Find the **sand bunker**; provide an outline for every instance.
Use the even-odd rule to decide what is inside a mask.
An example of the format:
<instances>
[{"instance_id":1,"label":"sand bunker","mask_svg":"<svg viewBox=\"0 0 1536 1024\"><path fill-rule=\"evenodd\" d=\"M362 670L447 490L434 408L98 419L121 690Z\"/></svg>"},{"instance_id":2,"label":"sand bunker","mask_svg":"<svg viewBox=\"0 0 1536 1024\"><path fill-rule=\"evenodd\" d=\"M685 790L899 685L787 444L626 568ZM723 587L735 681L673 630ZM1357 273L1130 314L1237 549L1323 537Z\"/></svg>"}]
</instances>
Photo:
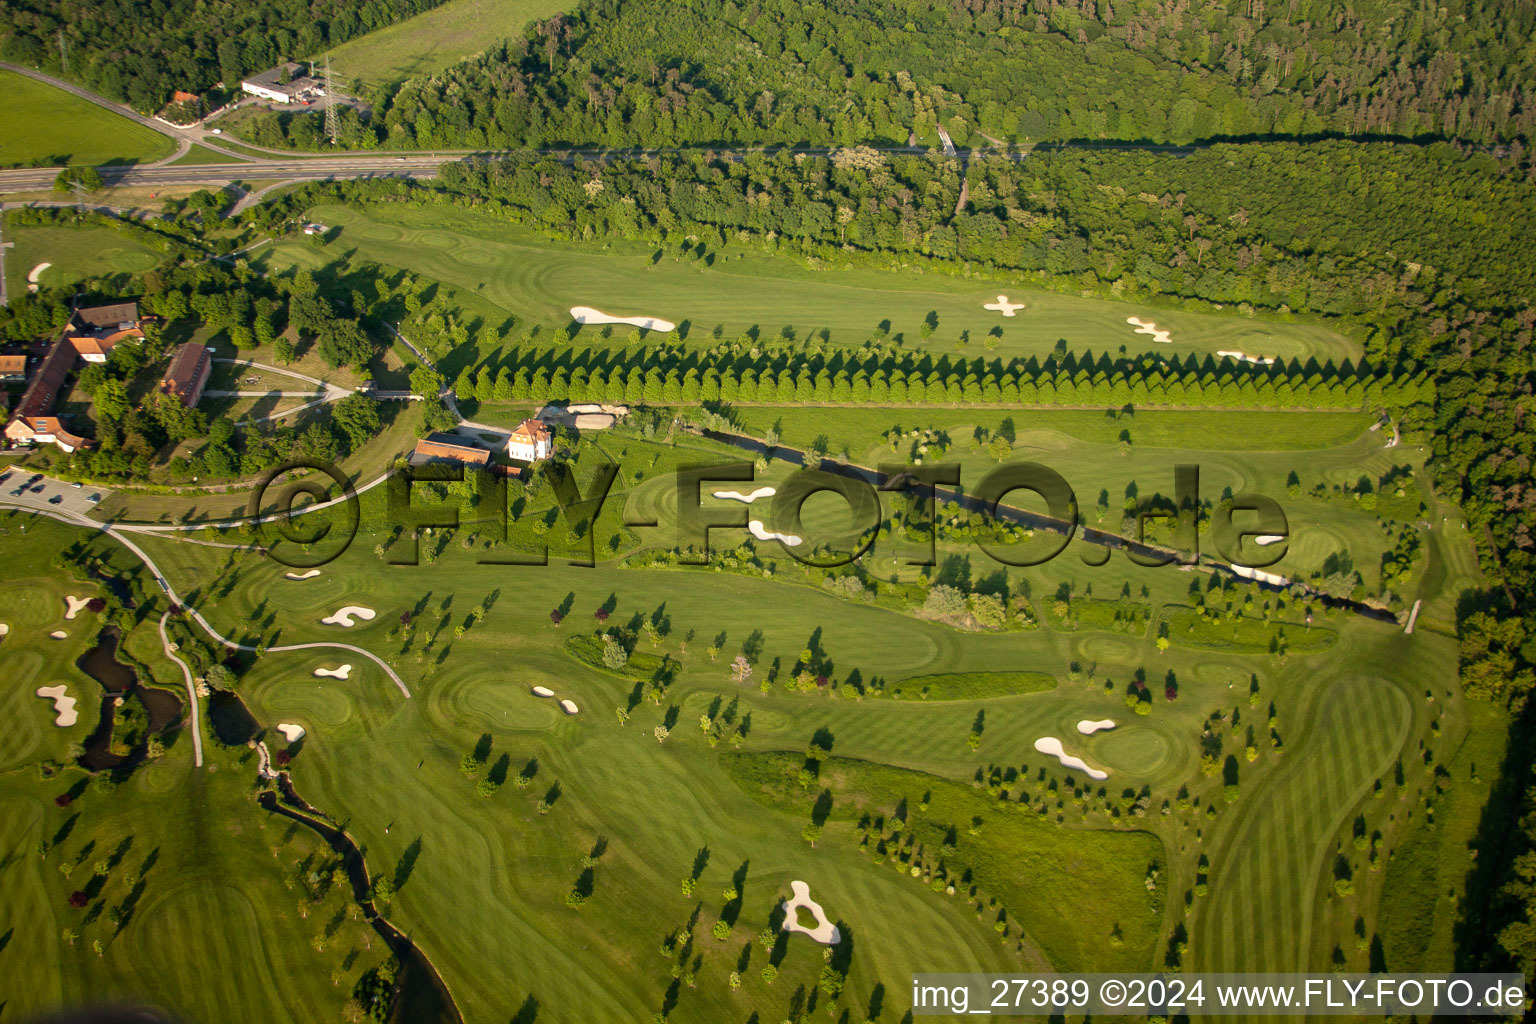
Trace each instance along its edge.
<instances>
[{"instance_id":1,"label":"sand bunker","mask_svg":"<svg viewBox=\"0 0 1536 1024\"><path fill-rule=\"evenodd\" d=\"M306 734L306 730L300 725L289 723L279 723L276 727L279 732L283 735L286 741L290 744L297 742L303 738Z\"/></svg>"},{"instance_id":2,"label":"sand bunker","mask_svg":"<svg viewBox=\"0 0 1536 1024\"><path fill-rule=\"evenodd\" d=\"M837 945L841 940L840 930L829 921L821 905L810 898L808 883L795 879L791 884L793 896L783 904L786 916L782 926L783 930L805 934L815 941L824 945ZM799 923L797 913L799 908L803 908L811 913L817 922L816 928L807 928Z\"/></svg>"},{"instance_id":3,"label":"sand bunker","mask_svg":"<svg viewBox=\"0 0 1536 1024\"><path fill-rule=\"evenodd\" d=\"M1277 535L1260 535L1255 537L1255 543L1261 546L1265 546L1286 540L1287 536Z\"/></svg>"},{"instance_id":4,"label":"sand bunker","mask_svg":"<svg viewBox=\"0 0 1536 1024\"><path fill-rule=\"evenodd\" d=\"M1017 311L1025 308L1024 303L1011 303L1006 295L998 295L995 302L984 303L984 309L1001 312L1004 317L1014 317Z\"/></svg>"},{"instance_id":5,"label":"sand bunker","mask_svg":"<svg viewBox=\"0 0 1536 1024\"><path fill-rule=\"evenodd\" d=\"M1096 780L1103 780L1108 778L1108 773L1088 766L1082 759L1065 753L1060 740L1054 737L1043 737L1036 740L1034 746L1037 752L1056 757L1064 767L1084 772L1090 778Z\"/></svg>"},{"instance_id":6,"label":"sand bunker","mask_svg":"<svg viewBox=\"0 0 1536 1024\"><path fill-rule=\"evenodd\" d=\"M802 543L802 538L794 535L786 535L766 530L762 522L758 520L751 520L748 524L749 531L756 539L765 541L776 540L790 547L797 546Z\"/></svg>"},{"instance_id":7,"label":"sand bunker","mask_svg":"<svg viewBox=\"0 0 1536 1024\"><path fill-rule=\"evenodd\" d=\"M749 505L759 498L768 497L776 495L776 489L771 486L764 486L745 494L735 490L712 491L712 496L719 499L735 500Z\"/></svg>"},{"instance_id":8,"label":"sand bunker","mask_svg":"<svg viewBox=\"0 0 1536 1024\"><path fill-rule=\"evenodd\" d=\"M40 274L52 266L51 262L43 262L38 264L31 270L27 276L28 291L34 293L38 291L38 283Z\"/></svg>"},{"instance_id":9,"label":"sand bunker","mask_svg":"<svg viewBox=\"0 0 1536 1024\"><path fill-rule=\"evenodd\" d=\"M546 686L537 685L532 687L531 691L535 696L543 698L554 697L554 691Z\"/></svg>"},{"instance_id":10,"label":"sand bunker","mask_svg":"<svg viewBox=\"0 0 1536 1024\"><path fill-rule=\"evenodd\" d=\"M1127 318L1127 323L1132 325L1136 328L1135 333L1149 335L1157 343L1171 343L1171 332L1157 327L1156 323L1149 321L1144 321L1137 317L1133 316Z\"/></svg>"},{"instance_id":11,"label":"sand bunker","mask_svg":"<svg viewBox=\"0 0 1536 1024\"><path fill-rule=\"evenodd\" d=\"M329 677L344 680L348 679L353 666L350 664L344 664L338 668L334 669L322 667L315 669L313 674L317 677Z\"/></svg>"},{"instance_id":12,"label":"sand bunker","mask_svg":"<svg viewBox=\"0 0 1536 1024\"><path fill-rule=\"evenodd\" d=\"M79 612L85 609L90 600L85 598L80 598L74 595L68 595L64 598L67 604L67 608L64 618L67 620L73 620Z\"/></svg>"},{"instance_id":13,"label":"sand bunker","mask_svg":"<svg viewBox=\"0 0 1536 1024\"><path fill-rule=\"evenodd\" d=\"M321 575L321 571L317 568L300 574L290 572L285 574L287 579L298 581L306 580Z\"/></svg>"},{"instance_id":14,"label":"sand bunker","mask_svg":"<svg viewBox=\"0 0 1536 1024\"><path fill-rule=\"evenodd\" d=\"M56 716L55 726L62 727L74 726L78 719L78 714L76 708L76 699L67 695L67 686L61 685L39 687L35 692L38 697L53 700Z\"/></svg>"},{"instance_id":15,"label":"sand bunker","mask_svg":"<svg viewBox=\"0 0 1536 1024\"><path fill-rule=\"evenodd\" d=\"M355 616L364 620L372 620L375 616L375 611L369 607L351 605L342 607L332 615L321 619L322 623L351 627L355 625L353 618Z\"/></svg>"},{"instance_id":16,"label":"sand bunker","mask_svg":"<svg viewBox=\"0 0 1536 1024\"><path fill-rule=\"evenodd\" d=\"M613 415L602 413L583 413L575 416L573 425L579 430L590 430L607 429L613 425L614 419Z\"/></svg>"},{"instance_id":17,"label":"sand bunker","mask_svg":"<svg viewBox=\"0 0 1536 1024\"><path fill-rule=\"evenodd\" d=\"M562 710L568 715L576 715L579 711L579 707L574 701L567 699L562 699L559 703Z\"/></svg>"},{"instance_id":18,"label":"sand bunker","mask_svg":"<svg viewBox=\"0 0 1536 1024\"><path fill-rule=\"evenodd\" d=\"M1080 733L1084 735L1091 735L1098 731L1111 729L1115 728L1116 724L1113 720L1105 719L1100 720L1082 720L1077 723L1077 728Z\"/></svg>"},{"instance_id":19,"label":"sand bunker","mask_svg":"<svg viewBox=\"0 0 1536 1024\"><path fill-rule=\"evenodd\" d=\"M1229 568L1236 574L1245 578L1277 586L1289 586L1290 581L1282 576L1230 563Z\"/></svg>"},{"instance_id":20,"label":"sand bunker","mask_svg":"<svg viewBox=\"0 0 1536 1024\"><path fill-rule=\"evenodd\" d=\"M9 631L9 625L4 623L0 623L0 637L8 636Z\"/></svg>"},{"instance_id":21,"label":"sand bunker","mask_svg":"<svg viewBox=\"0 0 1536 1024\"><path fill-rule=\"evenodd\" d=\"M610 315L591 307L577 306L570 308L569 312L573 321L583 325L595 325L612 324L629 325L648 330L667 332L673 331L677 328L673 322L658 318L643 316L618 316Z\"/></svg>"},{"instance_id":22,"label":"sand bunker","mask_svg":"<svg viewBox=\"0 0 1536 1024\"><path fill-rule=\"evenodd\" d=\"M67 638L68 634L62 630L56 630L49 633L50 637L60 640Z\"/></svg>"},{"instance_id":23,"label":"sand bunker","mask_svg":"<svg viewBox=\"0 0 1536 1024\"><path fill-rule=\"evenodd\" d=\"M1268 358L1250 355L1240 351L1220 350L1216 353L1220 357L1227 357L1242 361L1260 365L1272 365L1277 361L1273 358Z\"/></svg>"}]
</instances>

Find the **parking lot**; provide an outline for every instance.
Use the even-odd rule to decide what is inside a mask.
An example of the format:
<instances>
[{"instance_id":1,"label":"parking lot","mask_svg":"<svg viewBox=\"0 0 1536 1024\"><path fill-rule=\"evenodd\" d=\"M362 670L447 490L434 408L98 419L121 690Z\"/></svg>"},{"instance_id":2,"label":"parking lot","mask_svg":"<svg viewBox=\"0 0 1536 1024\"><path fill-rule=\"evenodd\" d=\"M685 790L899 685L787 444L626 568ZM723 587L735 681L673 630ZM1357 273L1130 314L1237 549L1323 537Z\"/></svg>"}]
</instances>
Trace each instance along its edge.
<instances>
[{"instance_id":1,"label":"parking lot","mask_svg":"<svg viewBox=\"0 0 1536 1024\"><path fill-rule=\"evenodd\" d=\"M0 500L13 503L48 509L62 510L82 515L88 514L111 492L95 486L80 486L56 480L45 476L34 479L35 473L22 469L11 469L0 475L6 477L0 484Z\"/></svg>"}]
</instances>

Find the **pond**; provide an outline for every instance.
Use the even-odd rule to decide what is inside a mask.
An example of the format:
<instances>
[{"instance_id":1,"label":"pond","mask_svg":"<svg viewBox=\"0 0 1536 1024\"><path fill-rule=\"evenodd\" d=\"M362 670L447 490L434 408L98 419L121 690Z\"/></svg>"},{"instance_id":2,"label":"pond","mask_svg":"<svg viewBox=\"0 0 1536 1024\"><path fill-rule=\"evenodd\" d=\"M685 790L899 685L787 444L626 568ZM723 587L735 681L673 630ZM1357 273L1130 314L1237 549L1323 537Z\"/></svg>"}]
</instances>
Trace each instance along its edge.
<instances>
[{"instance_id":1,"label":"pond","mask_svg":"<svg viewBox=\"0 0 1536 1024\"><path fill-rule=\"evenodd\" d=\"M96 771L130 767L144 760L149 739L182 721L183 707L180 697L168 691L141 685L135 671L116 658L120 637L115 627L98 634L96 644L77 660L77 667L100 683L105 691L98 726L87 739L80 763L89 770ZM124 701L119 724L117 699ZM123 734L113 739L120 726Z\"/></svg>"},{"instance_id":2,"label":"pond","mask_svg":"<svg viewBox=\"0 0 1536 1024\"><path fill-rule=\"evenodd\" d=\"M221 744L232 747L244 745L256 737L260 731L260 726L237 694L224 690L214 690L208 698L208 713L216 737Z\"/></svg>"}]
</instances>

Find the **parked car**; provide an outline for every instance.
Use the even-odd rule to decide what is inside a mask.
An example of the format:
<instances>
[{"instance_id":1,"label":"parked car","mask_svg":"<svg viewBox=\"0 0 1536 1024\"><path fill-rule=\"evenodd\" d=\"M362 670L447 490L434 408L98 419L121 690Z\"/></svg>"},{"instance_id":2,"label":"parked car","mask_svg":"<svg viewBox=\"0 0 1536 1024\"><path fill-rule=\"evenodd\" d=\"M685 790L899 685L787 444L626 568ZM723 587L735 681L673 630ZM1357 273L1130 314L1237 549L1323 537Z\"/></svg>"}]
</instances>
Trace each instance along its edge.
<instances>
[{"instance_id":1,"label":"parked car","mask_svg":"<svg viewBox=\"0 0 1536 1024\"><path fill-rule=\"evenodd\" d=\"M72 485L73 488L78 490L82 488L82 484L79 482L74 482Z\"/></svg>"},{"instance_id":2,"label":"parked car","mask_svg":"<svg viewBox=\"0 0 1536 1024\"><path fill-rule=\"evenodd\" d=\"M93 503L97 503L101 501L101 497L99 493L94 493L89 496L87 500Z\"/></svg>"},{"instance_id":3,"label":"parked car","mask_svg":"<svg viewBox=\"0 0 1536 1024\"><path fill-rule=\"evenodd\" d=\"M49 499L49 503L56 505L61 504L63 500L63 495L55 495Z\"/></svg>"},{"instance_id":4,"label":"parked car","mask_svg":"<svg viewBox=\"0 0 1536 1024\"><path fill-rule=\"evenodd\" d=\"M45 484L39 484L31 488L32 493L42 493L45 489Z\"/></svg>"}]
</instances>

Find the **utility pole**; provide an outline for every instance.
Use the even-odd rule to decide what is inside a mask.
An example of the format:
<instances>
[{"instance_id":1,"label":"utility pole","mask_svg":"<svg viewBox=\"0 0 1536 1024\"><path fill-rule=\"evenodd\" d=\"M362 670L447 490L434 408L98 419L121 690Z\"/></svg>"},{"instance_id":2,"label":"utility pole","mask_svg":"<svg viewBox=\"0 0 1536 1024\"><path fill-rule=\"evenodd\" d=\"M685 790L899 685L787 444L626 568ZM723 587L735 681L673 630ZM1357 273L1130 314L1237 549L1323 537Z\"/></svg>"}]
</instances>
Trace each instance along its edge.
<instances>
[{"instance_id":1,"label":"utility pole","mask_svg":"<svg viewBox=\"0 0 1536 1024\"><path fill-rule=\"evenodd\" d=\"M325 68L325 88L326 96L325 119L325 131L333 147L337 143L339 131L335 109L335 96L329 56L327 52Z\"/></svg>"},{"instance_id":2,"label":"utility pole","mask_svg":"<svg viewBox=\"0 0 1536 1024\"><path fill-rule=\"evenodd\" d=\"M72 181L70 187L75 196L77 208L77 213L83 212L83 208L88 192L86 185L78 179Z\"/></svg>"}]
</instances>

